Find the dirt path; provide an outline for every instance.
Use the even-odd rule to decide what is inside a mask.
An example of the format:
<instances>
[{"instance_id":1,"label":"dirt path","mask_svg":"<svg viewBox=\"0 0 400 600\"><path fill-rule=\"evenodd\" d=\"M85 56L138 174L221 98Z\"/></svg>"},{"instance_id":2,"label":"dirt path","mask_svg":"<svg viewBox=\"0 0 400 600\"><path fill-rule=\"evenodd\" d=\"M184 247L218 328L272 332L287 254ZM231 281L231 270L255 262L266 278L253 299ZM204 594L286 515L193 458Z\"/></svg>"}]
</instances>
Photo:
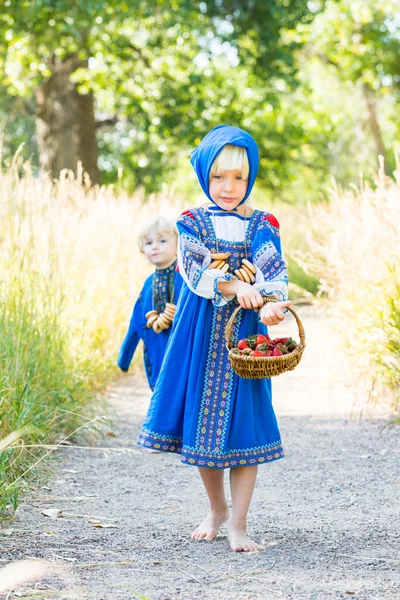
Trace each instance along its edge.
<instances>
[{"instance_id":1,"label":"dirt path","mask_svg":"<svg viewBox=\"0 0 400 600\"><path fill-rule=\"evenodd\" d=\"M11 560L33 557L45 559L56 566L41 582L28 584L3 598L86 598L96 600L190 600L194 599L243 600L327 600L351 598L370 600L398 600L400 596L399 509L400 457L399 428L391 426L379 414L369 420L349 419L354 393L332 377L332 362L325 323L308 309L301 312L308 336L308 347L304 360L297 370L274 381L275 403L286 453L286 459L260 468L258 482L249 520L251 534L265 543L266 550L256 555L234 554L229 550L225 532L213 543L190 542L190 532L204 516L206 505L196 469L180 465L179 457L171 455L150 455L135 446L135 441L149 401L149 393L144 382L131 377L119 380L110 391L110 398L119 418L115 428L116 437L99 444L120 449L111 451L66 449L52 467L58 473L48 486L32 491L5 535L0 536L2 565ZM52 520L41 513L43 509L59 508L73 514L88 515L119 528L98 528L89 523L89 518L65 517Z\"/></svg>"}]
</instances>

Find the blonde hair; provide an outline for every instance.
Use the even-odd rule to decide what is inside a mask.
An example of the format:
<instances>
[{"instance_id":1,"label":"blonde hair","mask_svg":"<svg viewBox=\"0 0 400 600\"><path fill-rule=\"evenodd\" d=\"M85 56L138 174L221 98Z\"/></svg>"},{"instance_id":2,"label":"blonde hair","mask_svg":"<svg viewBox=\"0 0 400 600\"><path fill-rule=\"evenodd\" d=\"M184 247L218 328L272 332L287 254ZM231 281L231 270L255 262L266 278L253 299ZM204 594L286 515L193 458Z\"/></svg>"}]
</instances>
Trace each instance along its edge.
<instances>
[{"instance_id":1,"label":"blonde hair","mask_svg":"<svg viewBox=\"0 0 400 600\"><path fill-rule=\"evenodd\" d=\"M246 148L238 146L226 144L217 156L210 170L210 177L214 176L218 172L226 170L234 170L236 169L240 171L243 178L247 179L249 175L249 163Z\"/></svg>"},{"instance_id":2,"label":"blonde hair","mask_svg":"<svg viewBox=\"0 0 400 600\"><path fill-rule=\"evenodd\" d=\"M145 241L152 233L161 234L174 234L177 241L178 237L178 233L177 228L174 222L169 220L162 216L160 217L156 217L147 222L140 230L138 238L138 243L139 249L143 254Z\"/></svg>"}]
</instances>

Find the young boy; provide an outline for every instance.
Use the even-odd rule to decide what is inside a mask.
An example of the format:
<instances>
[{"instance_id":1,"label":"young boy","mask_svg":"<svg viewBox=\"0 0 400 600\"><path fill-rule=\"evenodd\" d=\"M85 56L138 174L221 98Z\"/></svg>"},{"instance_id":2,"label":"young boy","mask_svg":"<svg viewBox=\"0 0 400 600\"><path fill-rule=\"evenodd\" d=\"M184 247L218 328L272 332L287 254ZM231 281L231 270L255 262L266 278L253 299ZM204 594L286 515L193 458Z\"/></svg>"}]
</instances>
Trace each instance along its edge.
<instances>
[{"instance_id":1,"label":"young boy","mask_svg":"<svg viewBox=\"0 0 400 600\"><path fill-rule=\"evenodd\" d=\"M140 232L138 242L140 250L155 267L155 272L146 279L143 287L134 307L128 330L120 350L118 358L118 366L122 371L127 372L138 344L141 339L144 346L143 350L145 370L150 388L153 390L159 373L170 333L176 306L183 280L176 270L177 260L177 229L175 225L163 217L157 217L144 226Z\"/></svg>"}]
</instances>

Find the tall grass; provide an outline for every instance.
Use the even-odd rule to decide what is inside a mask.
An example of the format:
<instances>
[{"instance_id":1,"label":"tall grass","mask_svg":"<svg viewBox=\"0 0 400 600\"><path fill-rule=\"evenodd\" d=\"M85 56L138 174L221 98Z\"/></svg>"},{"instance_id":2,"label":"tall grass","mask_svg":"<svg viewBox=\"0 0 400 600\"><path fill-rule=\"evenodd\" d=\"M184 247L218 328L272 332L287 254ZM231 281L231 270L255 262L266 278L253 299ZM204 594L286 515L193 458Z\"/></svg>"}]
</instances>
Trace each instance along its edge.
<instances>
[{"instance_id":1,"label":"tall grass","mask_svg":"<svg viewBox=\"0 0 400 600\"><path fill-rule=\"evenodd\" d=\"M344 191L334 184L329 194L329 204L310 207L310 232L308 243L311 250L300 258L301 265L319 278L321 291L327 295L332 309L331 313L344 340L343 347L354 356L360 375L359 380L367 383L371 397L377 402L390 399L398 409L400 402L400 191L400 166L391 178L385 177L382 164L373 187L361 180L358 186Z\"/></svg>"},{"instance_id":2,"label":"tall grass","mask_svg":"<svg viewBox=\"0 0 400 600\"><path fill-rule=\"evenodd\" d=\"M117 351L135 299L149 268L137 248L137 234L142 221L155 212L167 213L172 219L179 211L176 200L165 195L145 201L141 194L130 197L115 188L91 188L81 185L82 172L75 180L70 173L64 173L59 182L54 183L47 177L34 178L27 164L23 165L17 159L9 170L0 173L0 272L0 510L3 515L11 513L17 505L20 492L27 480L24 473L37 472L33 467L45 451L37 447L45 443L57 442L92 419L90 407L96 394L116 371L115 362Z\"/></svg>"}]
</instances>

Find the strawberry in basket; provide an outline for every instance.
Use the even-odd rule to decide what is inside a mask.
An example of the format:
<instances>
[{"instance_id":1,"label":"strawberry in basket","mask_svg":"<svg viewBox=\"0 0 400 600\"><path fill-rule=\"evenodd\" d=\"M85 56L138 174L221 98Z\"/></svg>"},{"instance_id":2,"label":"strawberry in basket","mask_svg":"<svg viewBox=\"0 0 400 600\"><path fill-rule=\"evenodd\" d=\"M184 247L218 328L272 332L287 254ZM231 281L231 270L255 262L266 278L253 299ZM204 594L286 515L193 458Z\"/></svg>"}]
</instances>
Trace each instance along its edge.
<instances>
[{"instance_id":1,"label":"strawberry in basket","mask_svg":"<svg viewBox=\"0 0 400 600\"><path fill-rule=\"evenodd\" d=\"M291 353L297 346L297 345L294 339L290 337L278 338L272 340L268 334L266 335L256 334L240 340L232 350L234 354L247 355L258 357L279 356Z\"/></svg>"}]
</instances>

